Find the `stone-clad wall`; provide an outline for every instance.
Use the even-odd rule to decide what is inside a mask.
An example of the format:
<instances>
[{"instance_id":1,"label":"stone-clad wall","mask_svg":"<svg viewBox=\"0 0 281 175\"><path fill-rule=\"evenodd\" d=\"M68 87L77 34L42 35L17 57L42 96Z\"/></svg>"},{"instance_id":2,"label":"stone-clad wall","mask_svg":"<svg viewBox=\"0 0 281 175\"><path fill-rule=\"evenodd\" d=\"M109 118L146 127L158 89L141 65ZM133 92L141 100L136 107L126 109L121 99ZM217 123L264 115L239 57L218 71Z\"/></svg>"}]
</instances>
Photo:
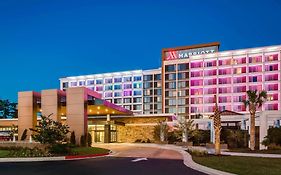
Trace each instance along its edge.
<instances>
[{"instance_id":1,"label":"stone-clad wall","mask_svg":"<svg viewBox=\"0 0 281 175\"><path fill-rule=\"evenodd\" d=\"M150 117L144 118L146 117L140 118L142 117L136 118L133 117L129 118L120 118L115 121L126 123L125 124L125 126L122 126L118 125L117 128L117 141L120 142L124 142L131 143L137 141L135 140L140 140L147 141L148 139L151 141L155 140L154 139L153 137L154 127L158 122L167 120L166 119L166 117Z\"/></svg>"}]
</instances>

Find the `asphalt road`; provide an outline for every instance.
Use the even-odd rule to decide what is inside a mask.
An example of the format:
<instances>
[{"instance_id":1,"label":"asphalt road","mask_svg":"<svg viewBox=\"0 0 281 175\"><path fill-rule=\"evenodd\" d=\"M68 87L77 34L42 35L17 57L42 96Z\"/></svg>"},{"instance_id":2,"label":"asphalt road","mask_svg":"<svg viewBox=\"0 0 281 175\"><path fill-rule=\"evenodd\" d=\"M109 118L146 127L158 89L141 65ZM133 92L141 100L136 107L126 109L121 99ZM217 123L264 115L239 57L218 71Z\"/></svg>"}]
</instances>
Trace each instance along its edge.
<instances>
[{"instance_id":1,"label":"asphalt road","mask_svg":"<svg viewBox=\"0 0 281 175\"><path fill-rule=\"evenodd\" d=\"M151 175L203 175L203 173L198 172L187 167L183 164L182 160L162 159L156 159L148 158L148 160L144 160L135 162L131 162L136 158L120 157L102 157L104 158L99 158L83 160L60 161L44 162L4 163L0 163L0 174L7 175Z\"/></svg>"},{"instance_id":2,"label":"asphalt road","mask_svg":"<svg viewBox=\"0 0 281 175\"><path fill-rule=\"evenodd\" d=\"M38 162L5 163L0 163L0 175L151 175L202 175L204 174L187 167L183 164L182 155L175 151L157 148L151 148L136 146L113 145L103 144L95 145L96 147L103 147L111 150L114 152L113 156L103 157L91 159L62 161ZM144 159L143 160L134 162L138 158Z\"/></svg>"}]
</instances>

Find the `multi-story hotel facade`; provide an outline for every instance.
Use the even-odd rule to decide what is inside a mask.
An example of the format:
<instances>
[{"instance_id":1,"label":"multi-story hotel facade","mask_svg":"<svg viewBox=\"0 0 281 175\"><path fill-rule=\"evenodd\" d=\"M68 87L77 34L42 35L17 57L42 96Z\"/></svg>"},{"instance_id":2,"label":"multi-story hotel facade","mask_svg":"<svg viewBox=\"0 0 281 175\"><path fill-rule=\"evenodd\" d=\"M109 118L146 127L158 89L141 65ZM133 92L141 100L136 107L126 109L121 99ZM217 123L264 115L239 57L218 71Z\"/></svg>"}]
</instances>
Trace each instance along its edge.
<instances>
[{"instance_id":1,"label":"multi-story hotel facade","mask_svg":"<svg viewBox=\"0 0 281 175\"><path fill-rule=\"evenodd\" d=\"M219 52L219 42L202 44L184 47L170 48L162 50L162 67L158 69L120 72L71 77L60 78L61 89L63 90L67 87L85 86L101 93L105 99L111 102L133 111L135 113L149 114L162 113L173 113L179 116L192 119L201 118L205 116L210 116L214 110L214 95L218 95L218 103L221 111L226 110L242 113L248 113L242 102L246 97L246 90L266 90L268 93L268 99L261 109L263 111L279 111L281 107L280 104L281 95L280 91L281 67L280 57L281 45L244 49L225 51Z\"/></svg>"}]
</instances>

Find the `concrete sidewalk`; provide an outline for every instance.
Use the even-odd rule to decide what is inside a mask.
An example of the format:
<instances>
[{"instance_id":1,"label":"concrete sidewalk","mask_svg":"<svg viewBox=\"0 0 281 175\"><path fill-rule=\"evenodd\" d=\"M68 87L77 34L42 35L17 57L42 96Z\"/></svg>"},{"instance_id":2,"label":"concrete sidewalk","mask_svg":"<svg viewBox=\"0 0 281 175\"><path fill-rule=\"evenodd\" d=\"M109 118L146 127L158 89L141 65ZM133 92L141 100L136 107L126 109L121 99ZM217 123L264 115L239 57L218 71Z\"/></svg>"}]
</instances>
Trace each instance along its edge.
<instances>
[{"instance_id":1,"label":"concrete sidewalk","mask_svg":"<svg viewBox=\"0 0 281 175\"><path fill-rule=\"evenodd\" d=\"M281 158L281 154L269 154L253 153L247 153L231 152L222 152L222 155L238 156L252 157L256 157L271 158Z\"/></svg>"}]
</instances>

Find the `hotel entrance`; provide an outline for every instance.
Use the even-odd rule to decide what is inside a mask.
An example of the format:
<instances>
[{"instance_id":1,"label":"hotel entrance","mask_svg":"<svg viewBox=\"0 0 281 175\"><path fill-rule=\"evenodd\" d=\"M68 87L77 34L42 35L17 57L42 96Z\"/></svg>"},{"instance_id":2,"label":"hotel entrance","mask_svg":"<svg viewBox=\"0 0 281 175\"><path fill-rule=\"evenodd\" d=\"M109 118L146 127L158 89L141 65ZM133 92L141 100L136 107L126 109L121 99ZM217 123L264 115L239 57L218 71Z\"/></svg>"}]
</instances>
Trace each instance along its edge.
<instances>
[{"instance_id":1,"label":"hotel entrance","mask_svg":"<svg viewBox=\"0 0 281 175\"><path fill-rule=\"evenodd\" d=\"M95 125L88 125L88 130L91 134L92 135L92 139L93 143L104 143L105 141L105 135L107 134L105 130L105 125L97 124ZM110 125L110 139L109 141L110 143L117 142L117 138L116 125Z\"/></svg>"}]
</instances>

